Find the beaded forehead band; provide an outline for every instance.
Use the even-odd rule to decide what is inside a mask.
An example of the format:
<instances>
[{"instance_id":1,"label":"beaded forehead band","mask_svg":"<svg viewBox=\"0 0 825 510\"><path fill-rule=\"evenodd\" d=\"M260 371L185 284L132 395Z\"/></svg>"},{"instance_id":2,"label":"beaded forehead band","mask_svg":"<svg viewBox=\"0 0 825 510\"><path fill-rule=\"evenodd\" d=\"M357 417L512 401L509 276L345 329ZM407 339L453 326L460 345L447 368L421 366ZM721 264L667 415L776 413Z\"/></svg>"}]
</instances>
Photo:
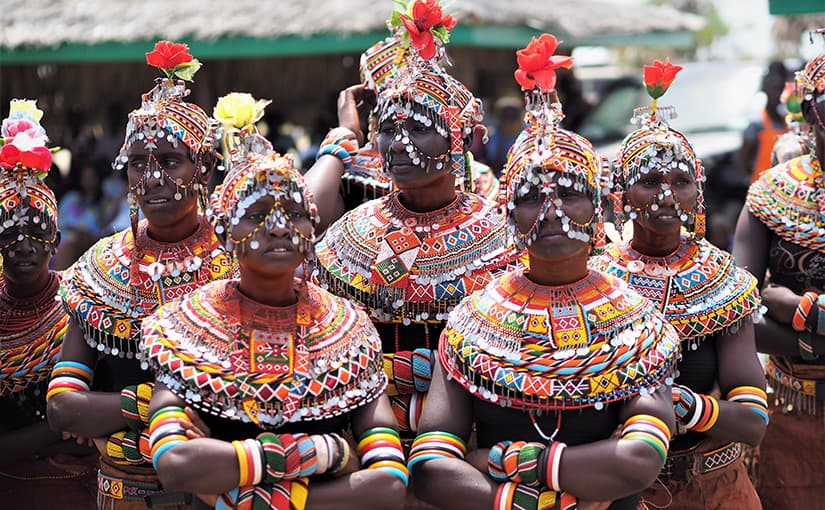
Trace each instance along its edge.
<instances>
[{"instance_id":1,"label":"beaded forehead band","mask_svg":"<svg viewBox=\"0 0 825 510\"><path fill-rule=\"evenodd\" d=\"M396 122L396 140L405 143L409 159L427 169L430 160L438 160L437 169L441 169L446 164L456 176L467 178L467 159L465 154L464 139L472 135L473 130L482 120L481 102L460 82L448 74L437 62L445 58L444 44L449 40L449 32L455 25L456 21L451 15L444 16L437 0L412 0L393 13L388 23L403 47L403 63L394 66L391 70L381 66L374 66L374 77L378 69L385 69L382 80L377 83L378 101L376 108L379 123L391 119ZM449 151L439 155L424 154L414 144L402 123L409 117L427 126L433 126L439 134L450 141Z\"/></svg>"},{"instance_id":2,"label":"beaded forehead band","mask_svg":"<svg viewBox=\"0 0 825 510\"><path fill-rule=\"evenodd\" d=\"M568 68L574 63L572 57L553 55L559 43L553 35L544 34L516 53L519 67L515 72L515 78L525 92L525 127L509 151L504 171L504 200L509 211L508 221L517 246L521 248L531 244L538 234L538 225L546 218L551 206L555 208L554 216L560 220L568 237L585 243L592 242L599 247L603 245L603 235L600 203L603 162L593 149L589 141L577 134L559 127L564 116L555 89L556 80L555 69ZM558 192L559 188L568 188L588 195L593 203L594 216L584 224L572 220L565 212L563 201ZM544 200L536 220L526 233L519 230L512 212L519 200L536 188Z\"/></svg>"},{"instance_id":3,"label":"beaded forehead band","mask_svg":"<svg viewBox=\"0 0 825 510\"><path fill-rule=\"evenodd\" d=\"M293 202L303 209L311 221L313 230L318 221L317 207L301 176L295 169L291 158L282 156L275 152L270 142L261 135L254 125L263 115L264 108L271 102L264 100L256 101L249 93L231 93L218 101L213 114L223 125L225 145L230 149L230 155L227 174L222 184L218 186L212 196L212 205L208 213L217 233L226 234L225 248L232 253L239 245L241 250L248 249L256 250L261 245L255 236L263 229L267 231L275 227L288 229L292 243L303 253L312 254L314 245L314 232L307 236L295 227L295 219L290 217L284 202ZM233 237L232 231L253 204L265 196L270 196L275 200L270 210L256 227L242 238Z\"/></svg>"},{"instance_id":4,"label":"beaded forehead band","mask_svg":"<svg viewBox=\"0 0 825 510\"><path fill-rule=\"evenodd\" d=\"M640 213L647 215L659 209L659 202L667 197L672 197L676 212L682 222L692 221L694 237L703 238L705 231L705 220L703 202L703 167L692 146L684 134L670 127L669 122L677 116L673 106L659 106L658 101L672 84L682 67L671 64L668 57L665 62L655 61L652 66L644 65L644 80L646 89L653 101L651 106L636 108L631 122L640 126L626 137L619 149L613 176L614 180L613 198L616 220L619 225L628 219L636 219ZM695 180L698 194L695 211L684 211L668 180L662 180L655 200L643 209L634 208L625 198L626 190L645 176L653 174L667 175L677 169L691 175ZM620 232L622 226L616 225Z\"/></svg>"},{"instance_id":5,"label":"beaded forehead band","mask_svg":"<svg viewBox=\"0 0 825 510\"><path fill-rule=\"evenodd\" d=\"M36 101L17 99L11 100L9 116L2 123L0 146L0 223L0 234L15 228L19 229L17 237L0 247L3 250L27 237L45 244L50 245L54 243L57 235L57 205L54 192L43 182L51 167L52 157L50 149L46 147L48 139L45 131L40 123L43 112L36 107ZM35 225L41 232L51 232L51 237L47 239L34 235L26 230Z\"/></svg>"},{"instance_id":6,"label":"beaded forehead band","mask_svg":"<svg viewBox=\"0 0 825 510\"><path fill-rule=\"evenodd\" d=\"M160 40L155 46L154 50L146 54L147 64L158 68L166 75L158 80L154 88L143 95L141 107L130 113L124 142L112 167L119 170L124 169L128 162L128 150L138 142L149 152L147 164L139 181L131 190L130 202L136 214L135 193L142 195L146 193L147 184L150 178L158 179L162 185L166 181L174 183L176 189L173 198L180 201L188 193L198 193L202 200L206 198L202 185L203 177L199 178L198 174L204 175L209 171L203 159L206 153L215 154L215 147L219 136L218 123L196 105L182 100L190 94L185 82L190 81L201 66L200 62L189 54L188 46ZM160 140L164 140L176 148L181 141L189 150L189 157L200 171L196 171L188 182L184 183L181 179L170 176L154 155Z\"/></svg>"}]
</instances>

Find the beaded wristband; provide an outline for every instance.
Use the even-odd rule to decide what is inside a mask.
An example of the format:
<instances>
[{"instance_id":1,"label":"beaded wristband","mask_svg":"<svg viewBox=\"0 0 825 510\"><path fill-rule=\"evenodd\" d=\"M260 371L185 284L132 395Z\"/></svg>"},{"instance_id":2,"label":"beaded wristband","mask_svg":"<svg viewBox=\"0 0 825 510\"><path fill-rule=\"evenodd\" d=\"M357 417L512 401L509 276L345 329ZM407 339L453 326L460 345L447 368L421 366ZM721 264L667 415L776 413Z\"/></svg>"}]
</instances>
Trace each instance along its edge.
<instances>
[{"instance_id":1,"label":"beaded wristband","mask_svg":"<svg viewBox=\"0 0 825 510\"><path fill-rule=\"evenodd\" d=\"M769 418L767 402L767 395L765 391L760 388L751 386L740 386L732 389L728 392L726 399L730 402L736 402L743 405L763 418L766 425L769 423Z\"/></svg>"},{"instance_id":2,"label":"beaded wristband","mask_svg":"<svg viewBox=\"0 0 825 510\"><path fill-rule=\"evenodd\" d=\"M290 496L289 498L291 510L303 510L305 509L308 496L308 487L309 479L306 477L301 477L292 481L290 487Z\"/></svg>"},{"instance_id":3,"label":"beaded wristband","mask_svg":"<svg viewBox=\"0 0 825 510\"><path fill-rule=\"evenodd\" d=\"M61 393L73 391L89 391L93 376L93 370L83 363L72 361L62 361L55 364L51 373L51 379L48 386L46 397L47 402L53 397Z\"/></svg>"},{"instance_id":4,"label":"beaded wristband","mask_svg":"<svg viewBox=\"0 0 825 510\"><path fill-rule=\"evenodd\" d=\"M401 394L412 394L416 390L415 386L412 367L412 351L400 351L393 354L393 372L394 376L393 380L397 390Z\"/></svg>"},{"instance_id":5,"label":"beaded wristband","mask_svg":"<svg viewBox=\"0 0 825 510\"><path fill-rule=\"evenodd\" d=\"M257 440L261 443L265 464L264 483L274 483L287 478L286 474L290 471L297 477L300 469L300 454L293 436L285 434L280 435L267 432L257 435ZM290 453L291 464L288 468L287 454L282 441L288 441L291 448Z\"/></svg>"},{"instance_id":6,"label":"beaded wristband","mask_svg":"<svg viewBox=\"0 0 825 510\"><path fill-rule=\"evenodd\" d=\"M554 441L549 447L546 454L545 477L545 485L556 491L561 491L559 480L560 465L562 454L567 445L558 441Z\"/></svg>"},{"instance_id":7,"label":"beaded wristband","mask_svg":"<svg viewBox=\"0 0 825 510\"><path fill-rule=\"evenodd\" d=\"M107 440L106 449L106 454L114 463L122 465L128 465L129 463L126 459L123 450L122 444L126 431L119 431L110 435Z\"/></svg>"},{"instance_id":8,"label":"beaded wristband","mask_svg":"<svg viewBox=\"0 0 825 510\"><path fill-rule=\"evenodd\" d=\"M343 127L337 127L330 130L321 143L318 151L316 155L316 159L328 154L336 157L342 161L345 171L349 171L355 156L359 149L357 138L356 134L347 128Z\"/></svg>"},{"instance_id":9,"label":"beaded wristband","mask_svg":"<svg viewBox=\"0 0 825 510\"><path fill-rule=\"evenodd\" d=\"M798 332L805 331L806 327L807 318L814 304L818 302L818 294L809 291L804 294L797 307L793 316L792 323L793 329Z\"/></svg>"},{"instance_id":10,"label":"beaded wristband","mask_svg":"<svg viewBox=\"0 0 825 510\"><path fill-rule=\"evenodd\" d=\"M504 472L508 480L517 483L522 482L518 462L521 450L527 443L523 441L514 441L504 450L503 461Z\"/></svg>"},{"instance_id":11,"label":"beaded wristband","mask_svg":"<svg viewBox=\"0 0 825 510\"><path fill-rule=\"evenodd\" d=\"M664 422L655 416L642 414L632 416L624 423L621 435L621 439L626 440L635 440L644 442L654 448L660 456L661 464L664 465L667 459L667 453L670 440L670 430Z\"/></svg>"},{"instance_id":12,"label":"beaded wristband","mask_svg":"<svg viewBox=\"0 0 825 510\"><path fill-rule=\"evenodd\" d=\"M691 429L697 432L705 432L711 429L715 424L718 418L719 412L719 406L718 402L714 397L706 395L699 395L701 400L703 401L703 412L700 419Z\"/></svg>"},{"instance_id":13,"label":"beaded wristband","mask_svg":"<svg viewBox=\"0 0 825 510\"><path fill-rule=\"evenodd\" d=\"M680 422L684 423L688 421L688 417L692 417L696 412L696 402L695 393L686 387L676 384L672 385L672 398L675 416Z\"/></svg>"},{"instance_id":14,"label":"beaded wristband","mask_svg":"<svg viewBox=\"0 0 825 510\"><path fill-rule=\"evenodd\" d=\"M263 450L260 443L254 439L248 439L241 441L232 441L232 445L235 450L239 466L239 486L256 485L262 481L265 463Z\"/></svg>"},{"instance_id":15,"label":"beaded wristband","mask_svg":"<svg viewBox=\"0 0 825 510\"><path fill-rule=\"evenodd\" d=\"M408 471L411 472L415 464L438 458L449 458L463 460L466 453L466 445L463 439L458 436L448 432L438 431L433 431L419 434L413 442L411 448L407 465Z\"/></svg>"},{"instance_id":16,"label":"beaded wristband","mask_svg":"<svg viewBox=\"0 0 825 510\"><path fill-rule=\"evenodd\" d=\"M167 406L155 412L150 421L149 436L150 434L149 444L151 452L153 466L157 469L157 463L160 457L171 449L189 440L185 433L185 429L181 426L181 422L186 422L191 423L191 421L181 408L176 406Z\"/></svg>"},{"instance_id":17,"label":"beaded wristband","mask_svg":"<svg viewBox=\"0 0 825 510\"><path fill-rule=\"evenodd\" d=\"M134 430L140 430L149 425L149 419L148 412L153 390L154 383L143 383L143 384L127 386L121 390L121 411L129 427Z\"/></svg>"},{"instance_id":18,"label":"beaded wristband","mask_svg":"<svg viewBox=\"0 0 825 510\"><path fill-rule=\"evenodd\" d=\"M411 352L411 360L413 380L416 392L425 393L429 391L432 377L432 367L434 362L432 349L418 348Z\"/></svg>"},{"instance_id":19,"label":"beaded wristband","mask_svg":"<svg viewBox=\"0 0 825 510\"><path fill-rule=\"evenodd\" d=\"M387 472L398 478L407 486L409 482L409 472L405 460L400 438L396 430L386 427L375 427L367 430L360 436L358 444L358 452L361 459L361 469L376 469ZM376 455L370 455L371 451L380 448L380 453Z\"/></svg>"},{"instance_id":20,"label":"beaded wristband","mask_svg":"<svg viewBox=\"0 0 825 510\"><path fill-rule=\"evenodd\" d=\"M513 505L513 497L517 484L513 482L506 482L500 484L497 490L494 502L494 510L510 510Z\"/></svg>"}]
</instances>

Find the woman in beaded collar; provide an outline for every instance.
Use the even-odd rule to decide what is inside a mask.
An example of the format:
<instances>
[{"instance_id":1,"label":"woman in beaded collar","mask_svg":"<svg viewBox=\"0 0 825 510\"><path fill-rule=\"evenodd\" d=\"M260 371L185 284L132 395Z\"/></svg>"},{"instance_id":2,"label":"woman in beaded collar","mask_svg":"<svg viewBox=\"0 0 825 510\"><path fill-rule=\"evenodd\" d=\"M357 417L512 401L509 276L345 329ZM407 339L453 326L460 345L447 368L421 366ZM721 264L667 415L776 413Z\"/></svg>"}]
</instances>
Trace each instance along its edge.
<instances>
[{"instance_id":1,"label":"woman in beaded collar","mask_svg":"<svg viewBox=\"0 0 825 510\"><path fill-rule=\"evenodd\" d=\"M766 373L775 396L770 403L771 423L760 446L757 487L765 508L813 508L820 502L825 486L825 478L817 471L825 459L825 443L821 431L825 396L820 389L825 377L821 356L825 353L825 205L822 200L825 188L822 170L825 158L825 53L812 58L797 76L804 120L812 126L814 142L810 153L780 164L766 171L751 186L736 229L733 253L738 263L753 273L762 285L763 304L768 308L764 320L756 325L756 341L758 350L770 356L766 365Z\"/></svg>"},{"instance_id":2,"label":"woman in beaded collar","mask_svg":"<svg viewBox=\"0 0 825 510\"><path fill-rule=\"evenodd\" d=\"M213 282L164 307L143 321L143 345L157 375L150 411L152 418L150 445L159 475L166 487L200 494L203 501L223 507L237 505L253 492L253 506L260 503L283 509L287 497L290 507L391 508L402 505L406 475L400 441L395 448L383 446L380 463L368 454L370 431L383 427L381 434L396 437L393 413L383 392L386 385L378 334L364 311L294 274L313 254L313 228L318 218L315 203L289 158L278 155L254 127L268 101L256 101L248 94L233 93L220 99L214 115L223 123L231 156L226 179L213 195L211 216L219 236L238 259L240 278ZM354 437L363 437L361 471L343 437L351 429ZM248 471L246 451L263 457ZM209 431L211 438L193 434L196 422L199 433ZM293 457L290 448L301 452ZM179 410L190 405L185 415Z\"/></svg>"},{"instance_id":3,"label":"woman in beaded collar","mask_svg":"<svg viewBox=\"0 0 825 510\"><path fill-rule=\"evenodd\" d=\"M207 194L206 183L216 164L217 123L195 104L184 101L189 92L185 82L190 80L201 64L189 54L186 46L161 40L147 56L147 63L165 73L151 90L142 96L141 106L130 113L123 147L112 165L116 170L125 170L129 179L132 228L100 240L66 271L60 293L71 319L61 358L72 365L53 374L48 408L49 418L56 429L91 438L110 438L97 441L101 454L102 481L99 485L101 503L119 508L144 508L148 505L183 505L189 495L165 493L160 486L155 471L139 457L125 458L121 446L124 437L134 440L147 425L145 411L133 419L124 403L133 402L136 394L142 402L152 395L148 385L153 377L139 347L140 320L160 305L184 295L207 282L232 275L236 269L231 256L224 253L208 221L199 210L205 210ZM96 391L72 391L88 389L93 376ZM138 223L138 208L146 218ZM80 384L66 377L84 379Z\"/></svg>"},{"instance_id":4,"label":"woman in beaded collar","mask_svg":"<svg viewBox=\"0 0 825 510\"><path fill-rule=\"evenodd\" d=\"M753 323L758 317L759 297L754 276L736 266L731 256L703 239L702 166L686 136L670 127L669 120L676 117L673 108L656 105L681 68L666 61L645 67L645 84L654 101L652 107L636 109L633 121L641 126L626 137L619 150L615 165L613 196L619 233L628 217L633 221L633 238L609 245L604 254L591 261L592 267L624 280L661 310L680 334L683 349L672 391L679 433L670 443L670 456L658 483L645 492L642 498L655 507L669 504L671 508L716 508L720 505L742 508L759 508L759 500L741 461L742 443L757 446L768 424L764 376L756 354ZM699 417L707 406L719 407L715 422L707 423ZM693 470L693 466L711 464L714 469ZM683 224L692 230L692 235L681 234Z\"/></svg>"},{"instance_id":5,"label":"woman in beaded collar","mask_svg":"<svg viewBox=\"0 0 825 510\"><path fill-rule=\"evenodd\" d=\"M46 392L50 371L57 361L69 318L56 298L61 274L50 270L49 265L60 239L57 221L57 205L54 194L43 181L51 167L51 153L46 146L46 133L39 122L44 112L35 107L35 101L14 99L11 103L9 117L2 122L0 154L0 258L3 266L0 272L0 407L0 448L4 453L0 462L0 493L4 505L11 507L54 507L62 505L86 507L94 504L93 469L95 458L87 447L80 447L72 440L62 442L60 433L51 430L46 420ZM67 454L86 455L82 460Z\"/></svg>"},{"instance_id":6,"label":"woman in beaded collar","mask_svg":"<svg viewBox=\"0 0 825 510\"><path fill-rule=\"evenodd\" d=\"M467 298L451 313L441 339L432 386L408 463L416 478L416 496L435 505L449 499L451 509L478 508L525 508L636 509L639 493L653 481L663 462L673 421L670 399L670 375L678 354L678 338L652 305L617 279L587 269L588 250L599 245L602 161L585 138L558 127L562 111L554 92L555 68L572 65L571 58L552 55L558 42L547 33L517 53L520 67L515 76L527 94L527 126L509 152L505 176L508 219L517 242L527 247L530 268L507 271ZM474 427L479 449L465 456L467 441ZM621 439L616 428L624 422Z\"/></svg>"},{"instance_id":7,"label":"woman in beaded collar","mask_svg":"<svg viewBox=\"0 0 825 510\"><path fill-rule=\"evenodd\" d=\"M388 71L374 111L377 127L377 146L385 174L390 175L397 190L350 211L329 227L318 245L317 280L334 294L355 300L366 308L381 335L390 379L389 393L403 432L414 432L430 377L431 353L449 311L466 295L491 280L493 272L517 258L509 243L505 220L495 203L477 195L455 189L455 180L466 178L471 133L480 120L481 104L467 89L434 61L444 52L441 38L454 23L450 16L444 16L437 2L411 1L406 11L393 16L410 31L401 37L407 53L406 64ZM355 136L346 135L330 150L341 156L346 154L342 147ZM429 20L419 28L418 19Z\"/></svg>"}]
</instances>

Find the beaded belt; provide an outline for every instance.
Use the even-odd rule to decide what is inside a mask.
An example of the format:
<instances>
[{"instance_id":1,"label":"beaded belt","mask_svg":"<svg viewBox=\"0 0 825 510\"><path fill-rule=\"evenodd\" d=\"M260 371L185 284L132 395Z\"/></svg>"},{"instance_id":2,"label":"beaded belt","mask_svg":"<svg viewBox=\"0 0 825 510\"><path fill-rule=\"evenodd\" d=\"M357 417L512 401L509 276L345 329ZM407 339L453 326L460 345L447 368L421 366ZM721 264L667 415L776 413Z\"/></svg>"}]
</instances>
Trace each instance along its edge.
<instances>
[{"instance_id":1,"label":"beaded belt","mask_svg":"<svg viewBox=\"0 0 825 510\"><path fill-rule=\"evenodd\" d=\"M138 482L110 476L98 471L98 491L101 495L121 500L142 500L150 507L190 504L192 500L191 494L180 492L167 492L157 483Z\"/></svg>"},{"instance_id":2,"label":"beaded belt","mask_svg":"<svg viewBox=\"0 0 825 510\"><path fill-rule=\"evenodd\" d=\"M802 394L820 401L825 400L825 381L821 380L804 379L789 374L778 366L776 364L770 357L764 368L768 377L786 388Z\"/></svg>"},{"instance_id":3,"label":"beaded belt","mask_svg":"<svg viewBox=\"0 0 825 510\"><path fill-rule=\"evenodd\" d=\"M742 456L742 445L738 442L731 442L713 451L698 453L673 454L669 456L660 476L661 481L675 480L688 482L695 476L720 470L733 464Z\"/></svg>"}]
</instances>

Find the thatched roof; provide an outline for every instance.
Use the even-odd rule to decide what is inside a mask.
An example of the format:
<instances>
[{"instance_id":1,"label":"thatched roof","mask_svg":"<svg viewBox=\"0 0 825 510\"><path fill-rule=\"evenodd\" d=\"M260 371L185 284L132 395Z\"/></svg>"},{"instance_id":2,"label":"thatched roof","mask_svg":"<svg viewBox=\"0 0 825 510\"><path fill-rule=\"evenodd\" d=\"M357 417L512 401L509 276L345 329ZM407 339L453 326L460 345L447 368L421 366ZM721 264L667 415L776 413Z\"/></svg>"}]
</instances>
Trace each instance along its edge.
<instances>
[{"instance_id":1,"label":"thatched roof","mask_svg":"<svg viewBox=\"0 0 825 510\"><path fill-rule=\"evenodd\" d=\"M23 48L55 47L66 44L94 45L105 42L124 43L162 38L210 41L236 36L272 39L285 36L311 36L323 34L352 34L381 31L394 5L390 0L235 0L231 2L210 0L5 0L0 15L0 47L7 51ZM597 0L454 0L446 9L457 17L460 25L489 25L526 27L553 32L567 39L568 43L606 34L630 35L657 32L695 31L703 25L703 18L666 7L618 5Z\"/></svg>"}]
</instances>

